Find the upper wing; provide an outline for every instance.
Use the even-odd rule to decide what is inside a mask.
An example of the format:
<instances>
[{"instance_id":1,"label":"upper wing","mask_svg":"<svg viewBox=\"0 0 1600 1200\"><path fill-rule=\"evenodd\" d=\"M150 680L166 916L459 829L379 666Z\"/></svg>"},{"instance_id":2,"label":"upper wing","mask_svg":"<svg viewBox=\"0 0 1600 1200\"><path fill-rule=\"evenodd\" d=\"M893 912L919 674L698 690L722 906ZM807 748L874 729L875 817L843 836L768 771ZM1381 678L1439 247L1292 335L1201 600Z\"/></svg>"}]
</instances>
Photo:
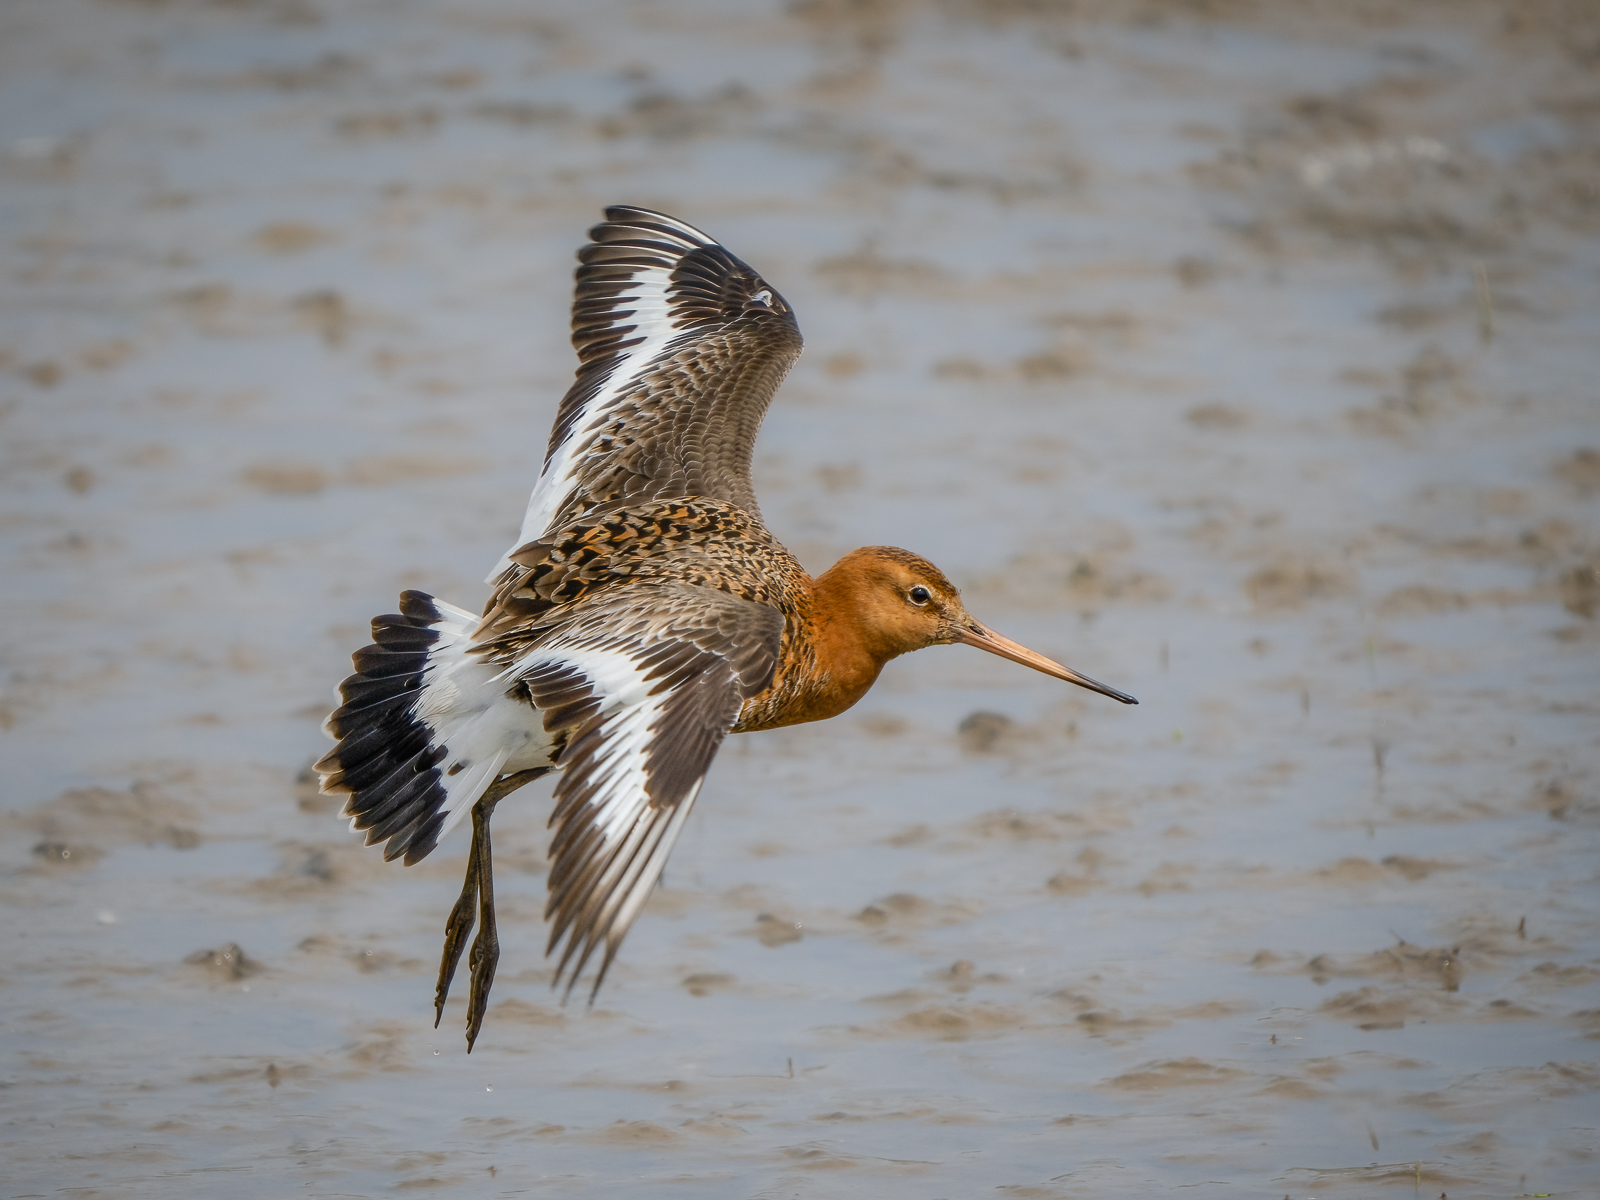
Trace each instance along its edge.
<instances>
[{"instance_id":1,"label":"upper wing","mask_svg":"<svg viewBox=\"0 0 1600 1200\"><path fill-rule=\"evenodd\" d=\"M573 342L581 361L576 380L560 405L543 468L517 539L488 577L493 583L516 548L541 536L554 525L596 507L671 496L701 496L726 500L759 514L748 473L753 444L771 397L801 351L801 338L791 308L760 276L698 229L665 215L632 206L607 207L606 222L590 230L591 244L580 250L573 316Z\"/></svg>"},{"instance_id":2,"label":"upper wing","mask_svg":"<svg viewBox=\"0 0 1600 1200\"><path fill-rule=\"evenodd\" d=\"M651 892L693 804L717 748L735 722L743 701L766 687L776 665L783 620L778 610L709 588L675 583L631 589L628 601L594 607L521 656L504 672L525 687L551 730L571 730L561 761L564 769L555 793L547 917L552 923L549 950L566 941L555 975L570 991L597 947L606 947L593 985L596 993L622 941ZM637 604L642 591L650 593L648 609Z\"/></svg>"}]
</instances>

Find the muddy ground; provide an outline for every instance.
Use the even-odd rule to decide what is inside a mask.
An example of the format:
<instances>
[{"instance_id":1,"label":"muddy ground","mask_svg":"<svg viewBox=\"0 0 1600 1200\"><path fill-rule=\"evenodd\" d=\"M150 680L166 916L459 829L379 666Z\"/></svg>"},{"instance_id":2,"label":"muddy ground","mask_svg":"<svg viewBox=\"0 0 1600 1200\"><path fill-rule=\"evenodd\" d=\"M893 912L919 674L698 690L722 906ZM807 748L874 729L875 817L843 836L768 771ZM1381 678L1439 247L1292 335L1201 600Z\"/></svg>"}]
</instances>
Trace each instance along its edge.
<instances>
[{"instance_id":1,"label":"muddy ground","mask_svg":"<svg viewBox=\"0 0 1600 1200\"><path fill-rule=\"evenodd\" d=\"M7 622L0 649L1 1191L5 1196L670 1195L717 1197L1600 1197L1600 11L1593 3L903 2L521 4L489 0L15 0L0 10L0 521ZM415 869L382 864L304 779L332 693L370 619L411 586L471 607L516 525L573 358L565 337L572 251L606 202L662 207L713 232L785 292L809 340L758 445L757 482L769 525L816 571L858 543L902 544L934 558L999 630L1142 698L1131 710L958 646L897 661L858 708L827 724L737 738L724 749L658 892L592 1011L552 996L541 952L548 786L529 788L497 816L503 962L484 1038L465 1055L459 998L435 1032L430 1003L440 932L465 860L459 836Z\"/></svg>"}]
</instances>

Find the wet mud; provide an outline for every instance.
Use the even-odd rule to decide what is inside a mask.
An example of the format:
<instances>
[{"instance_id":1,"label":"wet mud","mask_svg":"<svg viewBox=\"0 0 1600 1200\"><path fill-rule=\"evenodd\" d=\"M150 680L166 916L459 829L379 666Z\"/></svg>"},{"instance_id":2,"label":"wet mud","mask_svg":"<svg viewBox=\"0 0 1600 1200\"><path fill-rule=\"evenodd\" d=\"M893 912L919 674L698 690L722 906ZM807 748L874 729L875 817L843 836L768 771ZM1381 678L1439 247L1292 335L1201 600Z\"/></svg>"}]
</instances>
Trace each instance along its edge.
<instances>
[{"instance_id":1,"label":"wet mud","mask_svg":"<svg viewBox=\"0 0 1600 1200\"><path fill-rule=\"evenodd\" d=\"M268 0L29 0L0 12L0 567L10 619L0 640L1 1192L6 1196L691 1195L709 1197L1599 1197L1600 1017L1600 19L1589 3L935 2L528 4ZM809 342L757 445L756 479L767 522L814 572L857 544L900 544L932 557L999 630L1142 699L1132 710L956 646L896 661L861 705L831 723L736 738L723 749L660 887L593 1007L559 1001L542 955L548 784L528 788L496 814L501 969L482 1039L467 1057L459 996L432 1028L437 949L466 858L460 837L408 870L359 845L305 773L324 745L317 727L370 619L411 586L471 607L516 525L573 358L566 340L571 254L604 203L658 206L714 232L785 292Z\"/></svg>"}]
</instances>

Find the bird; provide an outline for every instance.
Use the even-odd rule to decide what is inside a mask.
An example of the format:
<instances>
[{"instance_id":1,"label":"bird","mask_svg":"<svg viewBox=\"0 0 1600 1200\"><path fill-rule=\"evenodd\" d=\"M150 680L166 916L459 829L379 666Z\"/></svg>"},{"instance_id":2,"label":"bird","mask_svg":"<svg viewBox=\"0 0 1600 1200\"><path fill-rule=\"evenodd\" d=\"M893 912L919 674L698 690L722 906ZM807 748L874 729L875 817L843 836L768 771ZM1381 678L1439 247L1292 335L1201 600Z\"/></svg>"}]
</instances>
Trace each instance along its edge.
<instances>
[{"instance_id":1,"label":"bird","mask_svg":"<svg viewBox=\"0 0 1600 1200\"><path fill-rule=\"evenodd\" d=\"M546 958L561 950L551 984L567 998L592 960L591 1006L691 812L713 758L726 736L826 719L851 708L898 655L935 645L966 644L1131 705L1138 701L996 633L970 616L955 585L926 557L888 545L857 548L814 579L765 526L751 482L751 453L767 407L803 347L795 314L780 292L706 233L659 211L610 206L578 255L571 332L580 365L562 401L519 533L487 577L492 591L480 616L414 589L400 594L398 613L377 616L323 729L338 744L315 764L324 793L344 796L342 816L389 860L415 865L470 813L471 839L463 888L447 919L435 1000L435 1028L470 933L467 1053L479 1038L499 957L493 890L491 815L504 798L540 776L559 770L550 824Z\"/></svg>"}]
</instances>

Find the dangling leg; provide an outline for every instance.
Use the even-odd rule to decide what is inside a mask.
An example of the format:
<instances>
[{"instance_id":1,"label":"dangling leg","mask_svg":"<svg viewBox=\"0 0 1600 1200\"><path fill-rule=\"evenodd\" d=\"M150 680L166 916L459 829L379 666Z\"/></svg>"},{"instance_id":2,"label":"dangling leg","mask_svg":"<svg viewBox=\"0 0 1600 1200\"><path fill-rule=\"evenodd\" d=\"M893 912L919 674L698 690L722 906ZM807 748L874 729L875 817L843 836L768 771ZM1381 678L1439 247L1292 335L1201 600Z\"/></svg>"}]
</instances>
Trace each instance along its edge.
<instances>
[{"instance_id":1,"label":"dangling leg","mask_svg":"<svg viewBox=\"0 0 1600 1200\"><path fill-rule=\"evenodd\" d=\"M492 858L489 823L495 801L481 802L474 810L474 850L479 862L478 898L479 902L479 931L472 945L469 957L469 991L466 1029L467 1047L470 1054L481 1027L499 956L493 893Z\"/></svg>"},{"instance_id":2,"label":"dangling leg","mask_svg":"<svg viewBox=\"0 0 1600 1200\"><path fill-rule=\"evenodd\" d=\"M495 805L505 796L546 773L552 768L537 768L498 778L474 806L472 843L462 892L448 917L436 995L436 1024L437 1028L467 936L474 926L475 907L483 925L470 957L472 983L469 998L469 1052L477 1035L498 955L498 944L494 929L491 849L488 823ZM487 979L479 986L487 958Z\"/></svg>"}]
</instances>

